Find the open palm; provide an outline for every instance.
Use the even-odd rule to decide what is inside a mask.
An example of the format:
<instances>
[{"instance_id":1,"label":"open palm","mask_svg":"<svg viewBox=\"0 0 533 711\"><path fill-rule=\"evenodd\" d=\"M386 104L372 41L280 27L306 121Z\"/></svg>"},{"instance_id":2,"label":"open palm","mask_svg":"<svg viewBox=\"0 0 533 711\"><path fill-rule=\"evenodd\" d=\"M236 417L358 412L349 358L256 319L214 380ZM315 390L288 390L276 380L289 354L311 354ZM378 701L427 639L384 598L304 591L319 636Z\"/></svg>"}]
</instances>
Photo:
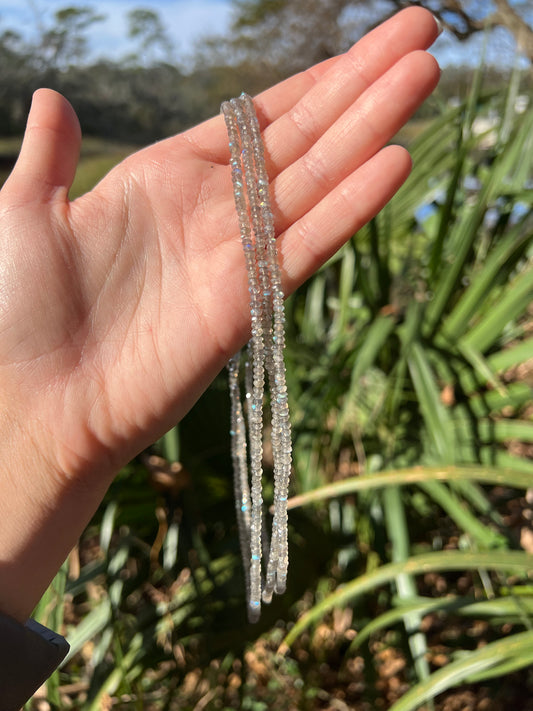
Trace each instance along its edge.
<instances>
[{"instance_id":1,"label":"open palm","mask_svg":"<svg viewBox=\"0 0 533 711\"><path fill-rule=\"evenodd\" d=\"M40 90L34 98L21 155L0 196L0 222L3 236L0 246L0 388L7 411L0 433L11 452L23 434L28 445L19 474L13 474L15 458L10 454L0 487L16 481L13 506L27 518L29 505L21 492L31 486L33 530L15 536L0 518L0 541L7 541L10 579L27 580L26 568L40 555L35 538L46 535L50 567L29 587L42 588L93 511L118 467L180 419L232 354L247 340L249 327L247 280L232 193L227 137L221 116L136 153L118 166L90 193L70 203L67 196L76 168L80 138L78 122L68 102L52 91ZM429 93L438 81L438 67L424 50L436 37L437 27L429 12L411 7L372 32L347 53L288 80L255 98L263 134L285 292L289 293L323 263L352 234L384 205L410 172L410 156L399 146L383 147ZM35 591L14 605L19 616L26 614L35 600ZM3 597L14 604L0 586L0 610Z\"/></svg>"}]
</instances>

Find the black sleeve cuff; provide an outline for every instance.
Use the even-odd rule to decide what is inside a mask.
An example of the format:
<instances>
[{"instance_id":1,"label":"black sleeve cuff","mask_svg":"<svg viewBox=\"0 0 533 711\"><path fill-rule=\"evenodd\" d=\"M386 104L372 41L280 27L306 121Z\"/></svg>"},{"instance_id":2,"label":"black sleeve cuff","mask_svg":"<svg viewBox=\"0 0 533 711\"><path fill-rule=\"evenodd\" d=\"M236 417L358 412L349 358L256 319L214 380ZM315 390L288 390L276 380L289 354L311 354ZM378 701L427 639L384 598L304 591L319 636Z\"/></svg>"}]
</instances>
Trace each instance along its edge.
<instances>
[{"instance_id":1,"label":"black sleeve cuff","mask_svg":"<svg viewBox=\"0 0 533 711\"><path fill-rule=\"evenodd\" d=\"M68 653L69 646L64 638L32 620L23 625L9 617L0 613L0 711L18 711L53 672Z\"/></svg>"}]
</instances>

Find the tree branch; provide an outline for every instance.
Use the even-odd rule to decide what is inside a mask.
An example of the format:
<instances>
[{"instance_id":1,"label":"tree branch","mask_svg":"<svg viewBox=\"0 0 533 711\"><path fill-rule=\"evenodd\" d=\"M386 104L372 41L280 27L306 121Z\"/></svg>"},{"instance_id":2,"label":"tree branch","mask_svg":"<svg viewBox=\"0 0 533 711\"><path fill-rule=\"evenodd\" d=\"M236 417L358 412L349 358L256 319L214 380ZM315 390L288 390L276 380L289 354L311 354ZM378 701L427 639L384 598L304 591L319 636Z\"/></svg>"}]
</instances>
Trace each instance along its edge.
<instances>
[{"instance_id":1,"label":"tree branch","mask_svg":"<svg viewBox=\"0 0 533 711\"><path fill-rule=\"evenodd\" d=\"M498 24L507 28L513 34L516 39L519 50L522 52L533 62L533 29L525 20L522 16L517 13L507 0L494 0L497 10L497 15L499 19Z\"/></svg>"}]
</instances>

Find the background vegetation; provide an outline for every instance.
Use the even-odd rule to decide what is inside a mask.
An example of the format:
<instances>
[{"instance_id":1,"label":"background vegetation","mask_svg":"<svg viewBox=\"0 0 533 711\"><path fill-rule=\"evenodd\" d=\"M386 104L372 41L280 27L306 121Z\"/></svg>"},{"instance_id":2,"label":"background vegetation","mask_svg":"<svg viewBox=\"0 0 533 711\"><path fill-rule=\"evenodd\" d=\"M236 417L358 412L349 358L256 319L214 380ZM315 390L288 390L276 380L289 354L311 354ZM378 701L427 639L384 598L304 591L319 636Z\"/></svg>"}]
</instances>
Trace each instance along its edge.
<instances>
[{"instance_id":1,"label":"background vegetation","mask_svg":"<svg viewBox=\"0 0 533 711\"><path fill-rule=\"evenodd\" d=\"M476 710L533 709L533 488L533 324L531 305L533 289L533 108L527 98L532 87L528 64L514 67L446 70L439 92L398 138L410 146L415 166L411 178L386 209L288 301L287 362L295 447L290 523L291 561L288 593L266 608L258 626L247 625L232 496L227 387L222 373L181 424L121 472L94 519L35 613L47 626L66 630L72 649L66 663L29 706L36 709L235 709ZM65 8L32 46L10 29L1 35L0 167L7 171L16 155L31 91L42 83L60 89L73 101L88 137L72 197L85 191L137 144L172 133L218 110L220 100L246 89L253 92L292 71L299 61L311 62L338 51L352 38L349 7L363 12L370 3L338 2L325 4L258 0L239 0L233 36L205 42L187 71L173 61L166 31L153 11L132 10L128 29L139 50L121 62L88 62L86 32L100 18L89 8ZM456 35L479 31L469 3L454 3L464 14L446 14L443 2L433 4ZM311 48L312 22L299 23L304 6L329 40ZM291 26L293 56L280 52L287 44L280 17ZM259 63L256 51L260 37L267 38L272 50Z\"/></svg>"}]
</instances>

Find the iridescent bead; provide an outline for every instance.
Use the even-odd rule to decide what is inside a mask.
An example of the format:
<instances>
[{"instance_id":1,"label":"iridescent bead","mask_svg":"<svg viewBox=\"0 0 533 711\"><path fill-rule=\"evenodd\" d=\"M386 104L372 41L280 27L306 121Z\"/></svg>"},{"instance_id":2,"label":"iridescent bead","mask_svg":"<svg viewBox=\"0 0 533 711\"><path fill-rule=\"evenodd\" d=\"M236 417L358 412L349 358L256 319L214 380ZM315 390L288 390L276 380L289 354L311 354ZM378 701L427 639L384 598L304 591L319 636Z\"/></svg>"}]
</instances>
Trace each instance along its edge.
<instances>
[{"instance_id":1,"label":"iridescent bead","mask_svg":"<svg viewBox=\"0 0 533 711\"><path fill-rule=\"evenodd\" d=\"M223 104L222 109L228 131L233 188L249 282L252 335L248 348L249 360L245 361L244 372L248 438L245 432L239 382L239 357L235 356L228 365L230 380L232 451L237 515L248 597L248 612L250 621L256 621L260 613L260 598L269 603L273 593L284 590L287 568L287 500L291 461L291 437L283 356L284 338L284 312L280 270L277 257L273 215L270 205L269 186L260 131L252 100L245 93L239 97ZM266 370L271 391L271 440L274 463L274 512L271 543L263 585L261 581L262 523L262 507L263 405Z\"/></svg>"}]
</instances>

